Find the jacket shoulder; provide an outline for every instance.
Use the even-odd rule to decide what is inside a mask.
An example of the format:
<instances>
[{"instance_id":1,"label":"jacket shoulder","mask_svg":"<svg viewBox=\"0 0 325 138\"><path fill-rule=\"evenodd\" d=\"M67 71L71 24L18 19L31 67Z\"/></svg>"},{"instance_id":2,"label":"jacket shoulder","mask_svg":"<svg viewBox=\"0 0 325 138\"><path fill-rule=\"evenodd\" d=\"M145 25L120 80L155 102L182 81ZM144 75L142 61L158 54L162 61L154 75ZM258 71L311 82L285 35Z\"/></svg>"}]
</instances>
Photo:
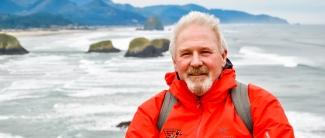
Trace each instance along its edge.
<instances>
[{"instance_id":1,"label":"jacket shoulder","mask_svg":"<svg viewBox=\"0 0 325 138\"><path fill-rule=\"evenodd\" d=\"M140 105L137 110L128 128L126 135L127 138L142 137L154 138L155 136L156 138L159 133L159 132L157 128L157 124L158 116L160 112L160 109L166 90L164 90L155 95Z\"/></svg>"},{"instance_id":2,"label":"jacket shoulder","mask_svg":"<svg viewBox=\"0 0 325 138\"><path fill-rule=\"evenodd\" d=\"M251 104L252 103L261 102L266 100L267 101L277 100L277 98L272 94L268 91L254 84L248 84L248 92Z\"/></svg>"},{"instance_id":3,"label":"jacket shoulder","mask_svg":"<svg viewBox=\"0 0 325 138\"><path fill-rule=\"evenodd\" d=\"M248 86L250 102L251 102L251 109L254 127L254 136L259 137L264 137L266 134L272 137L294 137L293 130L292 126L289 123L284 110L280 102L276 97L266 90L262 88L252 84L249 84Z\"/></svg>"},{"instance_id":4,"label":"jacket shoulder","mask_svg":"<svg viewBox=\"0 0 325 138\"><path fill-rule=\"evenodd\" d=\"M252 113L254 123L264 116L266 112L264 111L270 110L274 110L271 108L275 107L278 107L282 109L280 103L276 97L268 91L260 87L253 84L248 84L248 93L251 107L251 111ZM263 113L264 115L262 115Z\"/></svg>"}]
</instances>

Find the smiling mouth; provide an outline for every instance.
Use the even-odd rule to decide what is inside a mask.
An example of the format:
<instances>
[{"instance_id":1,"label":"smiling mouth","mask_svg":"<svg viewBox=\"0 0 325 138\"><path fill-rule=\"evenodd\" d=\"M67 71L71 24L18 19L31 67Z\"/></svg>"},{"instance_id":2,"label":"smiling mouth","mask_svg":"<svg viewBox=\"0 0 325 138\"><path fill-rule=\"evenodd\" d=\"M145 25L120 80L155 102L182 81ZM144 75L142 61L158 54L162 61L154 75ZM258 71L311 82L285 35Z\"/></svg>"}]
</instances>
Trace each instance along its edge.
<instances>
[{"instance_id":1,"label":"smiling mouth","mask_svg":"<svg viewBox=\"0 0 325 138\"><path fill-rule=\"evenodd\" d=\"M204 73L200 74L189 74L189 76L208 76L208 74L207 73Z\"/></svg>"}]
</instances>

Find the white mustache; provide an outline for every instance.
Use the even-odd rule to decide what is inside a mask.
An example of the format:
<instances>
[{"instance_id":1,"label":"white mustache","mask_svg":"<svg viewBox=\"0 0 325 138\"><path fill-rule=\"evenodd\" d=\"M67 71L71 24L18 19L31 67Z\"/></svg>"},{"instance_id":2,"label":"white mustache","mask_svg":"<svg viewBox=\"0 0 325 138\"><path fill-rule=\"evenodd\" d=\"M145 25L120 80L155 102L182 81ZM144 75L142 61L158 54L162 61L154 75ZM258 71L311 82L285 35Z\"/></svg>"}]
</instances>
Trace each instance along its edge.
<instances>
[{"instance_id":1,"label":"white mustache","mask_svg":"<svg viewBox=\"0 0 325 138\"><path fill-rule=\"evenodd\" d=\"M187 74L192 75L207 75L209 72L208 68L206 66L202 66L202 67L195 68L193 67L189 67L188 72L187 70Z\"/></svg>"}]
</instances>

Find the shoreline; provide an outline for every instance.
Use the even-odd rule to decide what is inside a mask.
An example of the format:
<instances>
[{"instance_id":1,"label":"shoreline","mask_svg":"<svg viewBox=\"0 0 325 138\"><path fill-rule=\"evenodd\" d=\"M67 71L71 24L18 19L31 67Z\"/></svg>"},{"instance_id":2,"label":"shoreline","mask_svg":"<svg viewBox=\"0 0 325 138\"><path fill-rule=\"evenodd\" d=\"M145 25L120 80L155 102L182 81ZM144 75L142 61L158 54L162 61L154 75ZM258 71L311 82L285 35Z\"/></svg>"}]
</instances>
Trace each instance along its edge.
<instances>
[{"instance_id":1,"label":"shoreline","mask_svg":"<svg viewBox=\"0 0 325 138\"><path fill-rule=\"evenodd\" d=\"M67 33L85 32L87 31L83 30L68 30L64 29L60 30L48 30L38 29L36 30L9 30L1 31L0 33L11 34L9 35L18 36L38 36L53 35Z\"/></svg>"},{"instance_id":2,"label":"shoreline","mask_svg":"<svg viewBox=\"0 0 325 138\"><path fill-rule=\"evenodd\" d=\"M138 32L144 31L148 31L146 30L138 30L138 26L90 26L88 27L66 28L62 27L52 28L38 28L18 29L0 29L0 33L5 33L10 34L16 36L33 36L52 35L66 33L71 33L90 32L95 32L93 31L99 32L118 31L140 31ZM165 26L165 30L162 31L171 31L172 26Z\"/></svg>"},{"instance_id":3,"label":"shoreline","mask_svg":"<svg viewBox=\"0 0 325 138\"><path fill-rule=\"evenodd\" d=\"M122 27L118 26L120 27L99 27L81 28L39 28L21 29L6 29L0 30L0 33L4 33L16 36L38 36L49 35L53 35L67 33L77 33L84 32L82 33L88 32L92 32L97 31L95 32L107 31L126 30L134 30L137 28L133 27Z\"/></svg>"}]
</instances>

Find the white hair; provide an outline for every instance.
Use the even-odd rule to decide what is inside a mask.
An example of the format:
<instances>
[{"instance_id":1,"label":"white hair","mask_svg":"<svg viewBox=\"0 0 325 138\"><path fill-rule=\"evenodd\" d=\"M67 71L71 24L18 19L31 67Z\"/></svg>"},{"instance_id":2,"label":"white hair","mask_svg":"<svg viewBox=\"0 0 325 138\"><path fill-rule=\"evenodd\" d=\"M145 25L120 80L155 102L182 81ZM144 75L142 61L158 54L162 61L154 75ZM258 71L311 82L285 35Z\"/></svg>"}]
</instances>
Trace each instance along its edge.
<instances>
[{"instance_id":1,"label":"white hair","mask_svg":"<svg viewBox=\"0 0 325 138\"><path fill-rule=\"evenodd\" d=\"M222 53L226 50L227 50L227 45L225 40L220 31L219 26L219 19L209 14L196 11L191 11L191 12L184 16L178 21L173 30L173 33L171 38L171 42L169 48L169 50L172 56L172 58L175 58L175 51L176 43L175 45L178 36L180 32L188 26L194 24L205 26L206 26L212 29L215 33L217 37L218 42L220 45L218 48L219 52Z\"/></svg>"}]
</instances>

